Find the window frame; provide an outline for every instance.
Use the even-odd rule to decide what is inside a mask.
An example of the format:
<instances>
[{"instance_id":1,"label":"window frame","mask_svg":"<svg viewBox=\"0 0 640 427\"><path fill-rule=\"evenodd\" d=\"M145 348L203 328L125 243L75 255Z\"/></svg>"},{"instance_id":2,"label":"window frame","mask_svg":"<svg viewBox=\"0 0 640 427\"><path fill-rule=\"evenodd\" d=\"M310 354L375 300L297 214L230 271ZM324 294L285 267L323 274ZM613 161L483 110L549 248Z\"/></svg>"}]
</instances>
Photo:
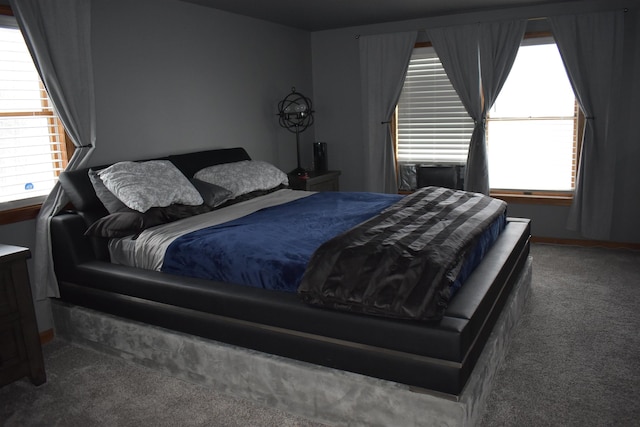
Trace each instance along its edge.
<instances>
[{"instance_id":1,"label":"window frame","mask_svg":"<svg viewBox=\"0 0 640 427\"><path fill-rule=\"evenodd\" d=\"M43 203L47 196L37 196L30 199L22 199L23 204L18 200L19 206L0 210L0 225L4 225L34 219L37 217ZM60 137L59 143L61 154L52 154L55 156L63 156L62 162L65 168L75 148L69 136L61 123L59 118L55 119L50 117L48 121L50 127L57 127ZM0 5L0 15L10 16L14 16L12 9L6 5ZM43 108L48 108L50 100L47 96L43 98ZM41 81L40 82L41 91L47 94Z\"/></svg>"},{"instance_id":2,"label":"window frame","mask_svg":"<svg viewBox=\"0 0 640 427\"><path fill-rule=\"evenodd\" d=\"M574 118L573 157L572 168L573 166L572 183L574 190L562 191L536 190L490 189L490 195L512 203L541 204L561 206L568 206L572 204L578 170L584 127L585 118L576 98L575 103ZM533 31L531 32L526 32L523 39L543 38L554 37L551 31Z\"/></svg>"},{"instance_id":3,"label":"window frame","mask_svg":"<svg viewBox=\"0 0 640 427\"><path fill-rule=\"evenodd\" d=\"M501 199L509 203L554 205L557 206L568 206L572 204L574 191L513 190L499 189L490 189L490 196ZM572 183L575 189L575 181L577 176L584 128L585 117L576 99L575 107L576 109L576 117L574 120L574 140L573 144L574 148L573 174ZM397 129L398 111L397 105L392 118L391 127L393 142L393 147L396 154L396 172L399 176L400 164L397 159L398 145L398 134ZM524 39L544 37L554 37L550 31L532 31L525 33ZM417 42L414 46L414 48L433 46L431 42ZM400 193L406 193L405 190Z\"/></svg>"}]
</instances>

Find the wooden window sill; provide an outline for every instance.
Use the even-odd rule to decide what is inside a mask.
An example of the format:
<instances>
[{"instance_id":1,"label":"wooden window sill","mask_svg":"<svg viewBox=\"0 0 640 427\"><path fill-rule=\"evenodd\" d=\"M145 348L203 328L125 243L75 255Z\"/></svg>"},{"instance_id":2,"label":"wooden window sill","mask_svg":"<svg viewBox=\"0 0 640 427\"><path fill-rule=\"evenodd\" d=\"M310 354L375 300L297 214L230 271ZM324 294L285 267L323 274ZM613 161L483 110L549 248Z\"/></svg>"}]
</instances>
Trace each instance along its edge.
<instances>
[{"instance_id":1,"label":"wooden window sill","mask_svg":"<svg viewBox=\"0 0 640 427\"><path fill-rule=\"evenodd\" d=\"M41 204L34 205L27 206L11 209L0 212L0 225L4 225L28 220L36 218L41 208Z\"/></svg>"},{"instance_id":2,"label":"wooden window sill","mask_svg":"<svg viewBox=\"0 0 640 427\"><path fill-rule=\"evenodd\" d=\"M573 199L573 195L569 194L519 194L497 191L493 191L489 194L495 198L500 199L508 203L523 204L552 205L550 206L571 206Z\"/></svg>"}]
</instances>

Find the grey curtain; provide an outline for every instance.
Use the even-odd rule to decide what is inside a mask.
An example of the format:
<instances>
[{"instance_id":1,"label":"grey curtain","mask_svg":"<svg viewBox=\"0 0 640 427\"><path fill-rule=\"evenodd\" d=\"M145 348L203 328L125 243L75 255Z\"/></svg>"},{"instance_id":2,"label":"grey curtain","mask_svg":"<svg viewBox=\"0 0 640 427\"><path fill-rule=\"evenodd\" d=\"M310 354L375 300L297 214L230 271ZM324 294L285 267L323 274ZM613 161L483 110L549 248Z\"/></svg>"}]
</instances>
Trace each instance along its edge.
<instances>
[{"instance_id":1,"label":"grey curtain","mask_svg":"<svg viewBox=\"0 0 640 427\"><path fill-rule=\"evenodd\" d=\"M619 92L619 84L621 80L624 15L624 11L618 11L551 17L549 21L575 94L586 119L573 202L570 211L567 225L569 229L580 231L583 236L595 239L609 239L611 234L615 185L616 148L614 135L617 131L615 105L613 101Z\"/></svg>"},{"instance_id":2,"label":"grey curtain","mask_svg":"<svg viewBox=\"0 0 640 427\"><path fill-rule=\"evenodd\" d=\"M465 175L465 190L489 195L488 158L486 144L486 114L493 104L511 69L526 27L526 19L516 21L475 24L427 30L428 37L437 53L452 84L475 125L470 142Z\"/></svg>"},{"instance_id":3,"label":"grey curtain","mask_svg":"<svg viewBox=\"0 0 640 427\"><path fill-rule=\"evenodd\" d=\"M66 170L72 170L84 166L95 144L95 110L93 72L91 50L91 2L84 0L10 0L10 4L20 27L45 87L56 111L76 148ZM36 226L36 246L34 250L34 280L37 300L60 296L54 272L51 250L50 229L50 220L68 201L58 183L43 204L38 216Z\"/></svg>"},{"instance_id":4,"label":"grey curtain","mask_svg":"<svg viewBox=\"0 0 640 427\"><path fill-rule=\"evenodd\" d=\"M365 166L365 182L367 191L393 193L398 191L393 142L391 132L391 119L401 93L409 62L417 37L417 31L411 32L365 36L361 36L359 41L360 51L361 82L363 110Z\"/></svg>"}]
</instances>

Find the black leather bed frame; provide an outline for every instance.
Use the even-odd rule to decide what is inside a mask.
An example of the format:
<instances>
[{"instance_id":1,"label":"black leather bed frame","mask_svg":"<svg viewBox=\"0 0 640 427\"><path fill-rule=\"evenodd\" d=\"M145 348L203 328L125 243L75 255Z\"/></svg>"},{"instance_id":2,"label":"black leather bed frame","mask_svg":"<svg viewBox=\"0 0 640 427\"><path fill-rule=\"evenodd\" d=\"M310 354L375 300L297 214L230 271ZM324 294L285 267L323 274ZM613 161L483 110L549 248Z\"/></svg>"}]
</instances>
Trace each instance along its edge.
<instances>
[{"instance_id":1,"label":"black leather bed frame","mask_svg":"<svg viewBox=\"0 0 640 427\"><path fill-rule=\"evenodd\" d=\"M460 394L478 358L509 293L525 263L529 252L530 225L528 220L509 218L505 231L450 304L443 319L436 323L395 320L335 311L308 306L300 300L297 295L143 270L110 263L105 240L87 237L83 234L91 223L107 213L96 196L87 174L87 169L62 173L60 180L75 209L63 212L52 218L51 229L55 268L63 301L115 315L231 344L453 395ZM250 159L244 148L233 148L167 156L188 178L202 168L213 164Z\"/></svg>"}]
</instances>

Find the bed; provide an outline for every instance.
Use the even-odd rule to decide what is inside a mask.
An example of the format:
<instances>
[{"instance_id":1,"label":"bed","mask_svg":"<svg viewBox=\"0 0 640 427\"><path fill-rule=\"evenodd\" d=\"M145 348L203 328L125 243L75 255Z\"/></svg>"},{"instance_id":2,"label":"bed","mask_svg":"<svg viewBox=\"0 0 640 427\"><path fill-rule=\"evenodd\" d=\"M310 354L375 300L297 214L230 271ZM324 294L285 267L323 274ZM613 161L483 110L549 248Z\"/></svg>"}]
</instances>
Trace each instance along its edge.
<instances>
[{"instance_id":1,"label":"bed","mask_svg":"<svg viewBox=\"0 0 640 427\"><path fill-rule=\"evenodd\" d=\"M71 207L52 218L51 227L55 269L63 302L132 320L269 354L406 385L414 389L455 397L461 394L513 287L524 270L529 254L530 223L527 219L509 218L502 212L483 233L495 235L481 252L482 256L470 267L457 263L457 270L467 270L462 283L439 289L431 303L421 308L390 302L388 287L377 291L378 298L366 305L368 292L352 291L346 299L336 300L336 283L344 272L324 272L325 281L314 289L317 278L313 273L322 270L327 257L316 257L319 252L336 253L334 237L307 250L311 259L305 259L308 269L294 273L306 291L266 289L260 285L238 285L227 280L181 275L179 262L163 271L156 258L139 260L127 249L145 239L152 240L155 230L180 228L184 224L229 211L242 211L244 206L293 194L293 199L284 203L303 203L323 196L287 189L285 183L269 189L256 190L225 201L214 209L174 213L169 223L146 217L138 222L140 229L106 238L87 235L87 230L111 214L97 195L88 169L62 173L60 182L71 200ZM172 163L188 180L210 166L252 161L244 148L229 148L174 155L157 160ZM373 209L394 214L404 209L395 207L410 197L385 196L387 205ZM342 230L336 231L337 237L347 236L380 214L361 220L357 217ZM407 267L396 262L389 266L399 277ZM162 253L178 239L173 237L163 246ZM243 213L232 216L231 222L244 220ZM230 277L242 270L241 266L230 268ZM265 211L263 203L259 205L252 213ZM92 168L93 172L106 169L106 165ZM224 227L225 220L216 220Z\"/></svg>"}]
</instances>

